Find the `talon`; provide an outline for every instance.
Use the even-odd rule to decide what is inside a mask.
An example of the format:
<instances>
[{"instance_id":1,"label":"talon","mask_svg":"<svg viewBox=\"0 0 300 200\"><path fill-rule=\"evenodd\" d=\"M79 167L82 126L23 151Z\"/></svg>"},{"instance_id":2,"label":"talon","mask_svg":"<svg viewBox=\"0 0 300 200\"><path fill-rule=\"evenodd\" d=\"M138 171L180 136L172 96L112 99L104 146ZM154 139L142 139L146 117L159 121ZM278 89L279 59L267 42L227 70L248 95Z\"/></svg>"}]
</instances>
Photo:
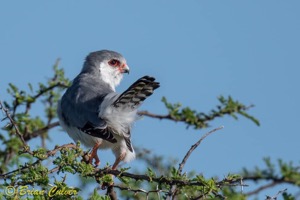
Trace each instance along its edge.
<instances>
[{"instance_id":1,"label":"talon","mask_svg":"<svg viewBox=\"0 0 300 200\"><path fill-rule=\"evenodd\" d=\"M95 160L95 162L94 163L96 167L100 165L100 160L97 154L97 151L101 143L96 143L92 149L90 154L89 157L89 163L92 164L93 160L94 158Z\"/></svg>"},{"instance_id":2,"label":"talon","mask_svg":"<svg viewBox=\"0 0 300 200\"><path fill-rule=\"evenodd\" d=\"M94 157L95 158L95 162L94 163L96 167L100 165L100 160L97 154L97 152Z\"/></svg>"}]
</instances>

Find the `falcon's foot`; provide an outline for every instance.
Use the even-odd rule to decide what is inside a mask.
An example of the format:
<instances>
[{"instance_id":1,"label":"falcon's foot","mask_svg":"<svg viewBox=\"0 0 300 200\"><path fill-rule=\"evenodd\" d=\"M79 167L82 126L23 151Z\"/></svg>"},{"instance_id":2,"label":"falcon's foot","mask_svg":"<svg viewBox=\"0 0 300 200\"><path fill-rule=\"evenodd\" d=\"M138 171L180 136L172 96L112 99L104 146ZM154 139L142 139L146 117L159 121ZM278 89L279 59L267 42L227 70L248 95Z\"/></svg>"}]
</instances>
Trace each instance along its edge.
<instances>
[{"instance_id":1,"label":"falcon's foot","mask_svg":"<svg viewBox=\"0 0 300 200\"><path fill-rule=\"evenodd\" d=\"M118 158L117 157L112 167L112 170L116 170L120 162L123 161L126 155L126 152L124 152L120 154Z\"/></svg>"},{"instance_id":2,"label":"falcon's foot","mask_svg":"<svg viewBox=\"0 0 300 200\"><path fill-rule=\"evenodd\" d=\"M89 163L92 164L94 158L95 159L95 163L94 161L95 166L99 166L100 164L100 160L97 154L97 151L99 147L101 144L102 143L96 143L92 149L90 154L89 157Z\"/></svg>"}]
</instances>

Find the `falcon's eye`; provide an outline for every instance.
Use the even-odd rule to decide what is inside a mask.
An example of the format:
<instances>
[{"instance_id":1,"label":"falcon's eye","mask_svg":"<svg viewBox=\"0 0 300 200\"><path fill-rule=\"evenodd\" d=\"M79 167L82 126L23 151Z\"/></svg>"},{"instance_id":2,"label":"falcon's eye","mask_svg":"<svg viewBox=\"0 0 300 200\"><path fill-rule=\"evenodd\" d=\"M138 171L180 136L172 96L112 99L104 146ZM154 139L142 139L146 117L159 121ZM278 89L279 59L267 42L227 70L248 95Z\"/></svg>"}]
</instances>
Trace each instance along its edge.
<instances>
[{"instance_id":1,"label":"falcon's eye","mask_svg":"<svg viewBox=\"0 0 300 200\"><path fill-rule=\"evenodd\" d=\"M109 61L108 64L115 67L120 65L120 61L115 59L113 59Z\"/></svg>"}]
</instances>

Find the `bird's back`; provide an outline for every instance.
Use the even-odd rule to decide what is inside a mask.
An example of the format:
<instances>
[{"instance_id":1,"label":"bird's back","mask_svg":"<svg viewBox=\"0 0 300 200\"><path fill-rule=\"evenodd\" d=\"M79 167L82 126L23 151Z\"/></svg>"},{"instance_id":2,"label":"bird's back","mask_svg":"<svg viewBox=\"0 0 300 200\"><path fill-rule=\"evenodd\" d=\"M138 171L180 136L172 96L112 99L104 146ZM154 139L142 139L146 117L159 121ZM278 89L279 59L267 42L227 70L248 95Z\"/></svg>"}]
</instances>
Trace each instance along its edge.
<instances>
[{"instance_id":1,"label":"bird's back","mask_svg":"<svg viewBox=\"0 0 300 200\"><path fill-rule=\"evenodd\" d=\"M106 84L102 82L95 77L85 74L79 74L74 80L70 88L67 89L61 100L60 105L63 111L62 116L67 123L67 124L81 128L88 122L92 123L94 126L101 127L105 126L105 122L98 117L100 103L101 103L106 95L113 92L111 88Z\"/></svg>"}]
</instances>

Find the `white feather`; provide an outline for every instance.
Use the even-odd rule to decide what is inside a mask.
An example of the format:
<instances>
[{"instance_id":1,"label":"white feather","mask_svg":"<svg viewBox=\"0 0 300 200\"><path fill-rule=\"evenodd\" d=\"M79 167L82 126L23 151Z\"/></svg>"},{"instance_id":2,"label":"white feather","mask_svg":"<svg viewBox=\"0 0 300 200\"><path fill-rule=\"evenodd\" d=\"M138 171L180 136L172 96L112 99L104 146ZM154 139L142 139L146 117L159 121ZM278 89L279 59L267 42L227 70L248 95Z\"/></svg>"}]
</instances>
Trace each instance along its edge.
<instances>
[{"instance_id":1,"label":"white feather","mask_svg":"<svg viewBox=\"0 0 300 200\"><path fill-rule=\"evenodd\" d=\"M129 151L124 139L122 138L121 140L121 137L118 141L118 145L115 145L112 149L113 152L116 157L118 157L123 153L125 153L125 157L123 161L125 162L129 162L135 159L135 152L133 148L133 152Z\"/></svg>"},{"instance_id":2,"label":"white feather","mask_svg":"<svg viewBox=\"0 0 300 200\"><path fill-rule=\"evenodd\" d=\"M124 137L129 137L128 133L130 130L134 122L136 121L137 117L137 109L133 109L129 107L119 107L117 108L111 105L117 99L119 95L115 93L109 93L104 99L100 107L99 108L99 117L103 119L107 122L107 126L112 127L115 131L115 136L118 142L117 144L113 146L112 150L117 158L119 156L124 153L125 153L125 157L123 161L128 162L134 159L135 159L135 154L134 149L132 153L128 148L124 139Z\"/></svg>"},{"instance_id":3,"label":"white feather","mask_svg":"<svg viewBox=\"0 0 300 200\"><path fill-rule=\"evenodd\" d=\"M112 87L113 91L115 91L115 87L119 85L123 77L122 73L119 72L119 71L112 67L106 62L101 62L100 65L99 69L100 71L102 80L106 83L110 85L111 89Z\"/></svg>"},{"instance_id":4,"label":"white feather","mask_svg":"<svg viewBox=\"0 0 300 200\"><path fill-rule=\"evenodd\" d=\"M112 127L118 134L122 135L127 136L127 133L130 129L133 123L136 121L137 117L137 109L133 109L130 107L119 107L117 108L111 105L117 99L118 95L115 93L109 93L104 99L99 108L99 114L98 116L106 121L108 126Z\"/></svg>"}]
</instances>

